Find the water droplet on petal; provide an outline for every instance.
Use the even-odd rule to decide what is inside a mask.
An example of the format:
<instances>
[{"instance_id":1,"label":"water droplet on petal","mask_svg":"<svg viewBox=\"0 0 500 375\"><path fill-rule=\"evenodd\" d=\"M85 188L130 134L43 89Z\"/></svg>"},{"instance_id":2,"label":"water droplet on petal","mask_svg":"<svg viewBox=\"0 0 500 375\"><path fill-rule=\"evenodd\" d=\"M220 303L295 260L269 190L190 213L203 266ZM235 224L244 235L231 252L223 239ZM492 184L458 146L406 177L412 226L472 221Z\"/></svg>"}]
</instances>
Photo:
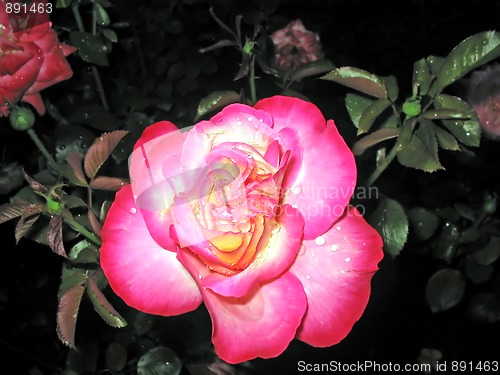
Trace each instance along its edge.
<instances>
[{"instance_id":1,"label":"water droplet on petal","mask_svg":"<svg viewBox=\"0 0 500 375\"><path fill-rule=\"evenodd\" d=\"M306 277L309 281L311 277L312 276L308 275Z\"/></svg>"},{"instance_id":2,"label":"water droplet on petal","mask_svg":"<svg viewBox=\"0 0 500 375\"><path fill-rule=\"evenodd\" d=\"M292 204L292 208L296 208L295 209L299 206L296 204Z\"/></svg>"},{"instance_id":3,"label":"water droplet on petal","mask_svg":"<svg viewBox=\"0 0 500 375\"><path fill-rule=\"evenodd\" d=\"M318 246L322 246L326 243L326 239L322 236L317 236L315 240L315 244Z\"/></svg>"},{"instance_id":4,"label":"water droplet on petal","mask_svg":"<svg viewBox=\"0 0 500 375\"><path fill-rule=\"evenodd\" d=\"M134 207L133 207L129 210L130 214L135 214L137 211L138 210Z\"/></svg>"},{"instance_id":5,"label":"water droplet on petal","mask_svg":"<svg viewBox=\"0 0 500 375\"><path fill-rule=\"evenodd\" d=\"M341 229L341 226L336 226L336 230L339 231L341 231L342 227Z\"/></svg>"},{"instance_id":6,"label":"water droplet on petal","mask_svg":"<svg viewBox=\"0 0 500 375\"><path fill-rule=\"evenodd\" d=\"M247 120L250 122L253 120L253 119L254 118L249 116Z\"/></svg>"},{"instance_id":7,"label":"water droplet on petal","mask_svg":"<svg viewBox=\"0 0 500 375\"><path fill-rule=\"evenodd\" d=\"M241 126L242 124L242 122L241 121L237 121L236 125L237 123L237 126Z\"/></svg>"},{"instance_id":8,"label":"water droplet on petal","mask_svg":"<svg viewBox=\"0 0 500 375\"><path fill-rule=\"evenodd\" d=\"M304 246L301 246L300 250L299 248L299 251L298 255L304 255L306 251L306 248Z\"/></svg>"},{"instance_id":9,"label":"water droplet on petal","mask_svg":"<svg viewBox=\"0 0 500 375\"><path fill-rule=\"evenodd\" d=\"M340 270L340 273L343 274L346 272L344 270Z\"/></svg>"},{"instance_id":10,"label":"water droplet on petal","mask_svg":"<svg viewBox=\"0 0 500 375\"><path fill-rule=\"evenodd\" d=\"M201 274L198 274L198 278L200 281L203 277Z\"/></svg>"},{"instance_id":11,"label":"water droplet on petal","mask_svg":"<svg viewBox=\"0 0 500 375\"><path fill-rule=\"evenodd\" d=\"M349 257L345 258L345 262L348 263L352 262L351 261L351 259L352 258Z\"/></svg>"},{"instance_id":12,"label":"water droplet on petal","mask_svg":"<svg viewBox=\"0 0 500 375\"><path fill-rule=\"evenodd\" d=\"M335 244L330 247L330 251L335 252L338 250L338 246L339 245Z\"/></svg>"},{"instance_id":13,"label":"water droplet on petal","mask_svg":"<svg viewBox=\"0 0 500 375\"><path fill-rule=\"evenodd\" d=\"M302 192L302 188L298 186L296 186L292 188L292 192L297 195L298 195Z\"/></svg>"}]
</instances>

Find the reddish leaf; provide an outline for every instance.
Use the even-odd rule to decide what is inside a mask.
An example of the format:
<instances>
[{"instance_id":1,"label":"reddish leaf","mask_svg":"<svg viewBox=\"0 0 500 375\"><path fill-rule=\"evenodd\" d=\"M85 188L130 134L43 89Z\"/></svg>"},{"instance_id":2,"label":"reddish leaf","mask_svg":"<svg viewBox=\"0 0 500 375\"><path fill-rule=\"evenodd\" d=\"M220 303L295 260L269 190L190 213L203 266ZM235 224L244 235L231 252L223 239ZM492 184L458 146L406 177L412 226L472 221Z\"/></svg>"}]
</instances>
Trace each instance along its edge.
<instances>
[{"instance_id":1,"label":"reddish leaf","mask_svg":"<svg viewBox=\"0 0 500 375\"><path fill-rule=\"evenodd\" d=\"M26 180L32 189L36 192L40 192L44 194L50 194L49 189L48 189L42 184L33 178L31 177L23 170L23 173Z\"/></svg>"},{"instance_id":2,"label":"reddish leaf","mask_svg":"<svg viewBox=\"0 0 500 375\"><path fill-rule=\"evenodd\" d=\"M0 224L22 215L24 211L29 204L30 203L23 201L19 201L21 202L12 203L8 203L0 205Z\"/></svg>"},{"instance_id":3,"label":"reddish leaf","mask_svg":"<svg viewBox=\"0 0 500 375\"><path fill-rule=\"evenodd\" d=\"M47 236L47 242L50 247L55 253L59 255L67 258L66 252L64 248L62 227L63 219L61 216L55 216L50 219L49 226Z\"/></svg>"},{"instance_id":4,"label":"reddish leaf","mask_svg":"<svg viewBox=\"0 0 500 375\"><path fill-rule=\"evenodd\" d=\"M39 204L29 204L24 210L20 219L16 225L15 231L15 235L16 243L18 243L21 238L24 237L38 218L40 213L46 210L46 206Z\"/></svg>"},{"instance_id":5,"label":"reddish leaf","mask_svg":"<svg viewBox=\"0 0 500 375\"><path fill-rule=\"evenodd\" d=\"M87 292L94 307L97 313L102 317L105 322L114 327L119 328L125 327L127 324L126 322L107 300L95 282L92 277L88 279L88 287Z\"/></svg>"},{"instance_id":6,"label":"reddish leaf","mask_svg":"<svg viewBox=\"0 0 500 375\"><path fill-rule=\"evenodd\" d=\"M88 211L88 217L92 230L98 235L100 235L102 225L99 220L90 208Z\"/></svg>"},{"instance_id":7,"label":"reddish leaf","mask_svg":"<svg viewBox=\"0 0 500 375\"><path fill-rule=\"evenodd\" d=\"M17 224L16 225L15 231L15 235L16 245L20 240L21 238L25 236L34 223L36 222L39 217L39 215L35 215L27 219L19 220Z\"/></svg>"},{"instance_id":8,"label":"reddish leaf","mask_svg":"<svg viewBox=\"0 0 500 375\"><path fill-rule=\"evenodd\" d=\"M99 176L91 181L89 185L95 189L104 190L117 191L121 189L125 185L129 183L128 181L124 179L104 176Z\"/></svg>"},{"instance_id":9,"label":"reddish leaf","mask_svg":"<svg viewBox=\"0 0 500 375\"><path fill-rule=\"evenodd\" d=\"M57 315L57 333L60 340L66 345L72 348L75 348L75 344L74 340L75 334L76 322L80 304L85 288L81 285L76 285L72 287L60 298Z\"/></svg>"},{"instance_id":10,"label":"reddish leaf","mask_svg":"<svg viewBox=\"0 0 500 375\"><path fill-rule=\"evenodd\" d=\"M74 152L69 154L68 155L66 159L66 160L71 168L72 171L79 184L83 186L87 186L87 182L83 171L82 165L83 155L78 152Z\"/></svg>"},{"instance_id":11,"label":"reddish leaf","mask_svg":"<svg viewBox=\"0 0 500 375\"><path fill-rule=\"evenodd\" d=\"M108 133L105 133L95 140L95 141L89 149L84 160L84 168L85 172L90 179L94 178L97 172L113 151L114 149L120 141L128 132L123 130L119 130Z\"/></svg>"}]
</instances>

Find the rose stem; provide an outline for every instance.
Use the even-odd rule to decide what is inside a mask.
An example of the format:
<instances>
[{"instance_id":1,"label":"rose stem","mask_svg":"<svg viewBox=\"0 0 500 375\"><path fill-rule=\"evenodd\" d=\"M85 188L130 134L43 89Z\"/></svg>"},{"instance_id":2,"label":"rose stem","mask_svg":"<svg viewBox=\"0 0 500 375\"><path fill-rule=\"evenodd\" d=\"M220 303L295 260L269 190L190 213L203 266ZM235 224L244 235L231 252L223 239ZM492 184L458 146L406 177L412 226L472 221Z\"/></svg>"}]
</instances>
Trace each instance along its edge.
<instances>
[{"instance_id":1,"label":"rose stem","mask_svg":"<svg viewBox=\"0 0 500 375\"><path fill-rule=\"evenodd\" d=\"M50 165L58 174L62 176L63 175L62 171L57 163L52 156L48 151L40 139L37 135L33 128L31 128L26 130L26 131L37 147L47 160Z\"/></svg>"},{"instance_id":2,"label":"rose stem","mask_svg":"<svg viewBox=\"0 0 500 375\"><path fill-rule=\"evenodd\" d=\"M75 220L69 212L68 210L66 215L63 214L63 218L64 218L66 223L73 228L73 229L81 234L98 246L101 246L102 244L101 240L93 233L88 230L82 225Z\"/></svg>"},{"instance_id":3,"label":"rose stem","mask_svg":"<svg viewBox=\"0 0 500 375\"><path fill-rule=\"evenodd\" d=\"M250 74L249 79L251 98L252 104L255 104L257 100L256 90L255 81L255 55L252 55L250 65Z\"/></svg>"},{"instance_id":4,"label":"rose stem","mask_svg":"<svg viewBox=\"0 0 500 375\"><path fill-rule=\"evenodd\" d=\"M100 98L102 104L105 109L109 111L109 108L107 100L101 78L98 70L95 65L91 64L91 68ZM78 6L73 6L72 11L79 31L83 33L85 30L81 16ZM95 36L95 11L93 11L93 31Z\"/></svg>"}]
</instances>

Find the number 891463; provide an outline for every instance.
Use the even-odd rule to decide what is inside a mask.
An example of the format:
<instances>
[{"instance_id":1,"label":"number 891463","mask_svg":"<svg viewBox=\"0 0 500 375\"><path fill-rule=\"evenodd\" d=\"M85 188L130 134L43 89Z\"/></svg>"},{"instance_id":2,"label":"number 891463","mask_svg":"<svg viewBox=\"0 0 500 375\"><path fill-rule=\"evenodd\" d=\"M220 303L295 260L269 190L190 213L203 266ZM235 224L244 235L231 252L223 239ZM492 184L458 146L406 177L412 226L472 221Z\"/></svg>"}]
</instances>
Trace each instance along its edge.
<instances>
[{"instance_id":1,"label":"number 891463","mask_svg":"<svg viewBox=\"0 0 500 375\"><path fill-rule=\"evenodd\" d=\"M35 13L39 14L48 13L52 13L53 6L50 2L46 3L33 3L11 2L5 1L6 13L11 14L11 13L18 14L24 14Z\"/></svg>"}]
</instances>

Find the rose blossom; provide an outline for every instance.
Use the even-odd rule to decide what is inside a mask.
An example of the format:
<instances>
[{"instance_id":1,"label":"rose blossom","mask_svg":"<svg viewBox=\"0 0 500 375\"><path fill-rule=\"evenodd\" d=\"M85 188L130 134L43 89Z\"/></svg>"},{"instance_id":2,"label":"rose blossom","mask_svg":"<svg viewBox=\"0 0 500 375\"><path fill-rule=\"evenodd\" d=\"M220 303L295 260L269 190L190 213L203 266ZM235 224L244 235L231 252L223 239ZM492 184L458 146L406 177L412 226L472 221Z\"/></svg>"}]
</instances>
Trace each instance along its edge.
<instances>
[{"instance_id":1,"label":"rose blossom","mask_svg":"<svg viewBox=\"0 0 500 375\"><path fill-rule=\"evenodd\" d=\"M356 170L354 158L332 120L327 121L315 105L297 98L276 96L258 102L253 108L242 104L229 105L208 121L202 121L183 134L170 122L159 122L147 128L135 145L129 164L131 183L117 193L102 229L101 265L114 291L130 306L148 313L169 316L192 311L204 301L213 321L212 339L218 356L231 364L259 357L266 358L279 356L294 337L316 347L330 346L342 340L361 316L369 300L371 279L382 256L382 241L378 234L348 202L355 188ZM325 194L327 187L335 187L344 194Z\"/></svg>"},{"instance_id":2,"label":"rose blossom","mask_svg":"<svg viewBox=\"0 0 500 375\"><path fill-rule=\"evenodd\" d=\"M469 87L468 100L479 118L481 127L485 136L492 139L496 139L500 138L500 65L497 64L475 72L471 76Z\"/></svg>"},{"instance_id":3,"label":"rose blossom","mask_svg":"<svg viewBox=\"0 0 500 375\"><path fill-rule=\"evenodd\" d=\"M294 69L303 64L323 58L323 54L320 42L319 35L307 30L300 19L289 23L285 28L278 30L271 35L271 38L275 47L275 51L274 64L278 70L285 72L291 69Z\"/></svg>"},{"instance_id":4,"label":"rose blossom","mask_svg":"<svg viewBox=\"0 0 500 375\"><path fill-rule=\"evenodd\" d=\"M7 116L10 112L10 105L20 100L33 105L40 115L45 113L45 107L40 95L40 91L72 76L72 70L64 57L75 51L74 47L60 43L56 33L52 28L46 12L38 13L29 12L28 15L21 16L12 12L8 15L4 1L0 1L0 115ZM36 7L40 4L46 5L46 0L38 0L30 4Z\"/></svg>"}]
</instances>

